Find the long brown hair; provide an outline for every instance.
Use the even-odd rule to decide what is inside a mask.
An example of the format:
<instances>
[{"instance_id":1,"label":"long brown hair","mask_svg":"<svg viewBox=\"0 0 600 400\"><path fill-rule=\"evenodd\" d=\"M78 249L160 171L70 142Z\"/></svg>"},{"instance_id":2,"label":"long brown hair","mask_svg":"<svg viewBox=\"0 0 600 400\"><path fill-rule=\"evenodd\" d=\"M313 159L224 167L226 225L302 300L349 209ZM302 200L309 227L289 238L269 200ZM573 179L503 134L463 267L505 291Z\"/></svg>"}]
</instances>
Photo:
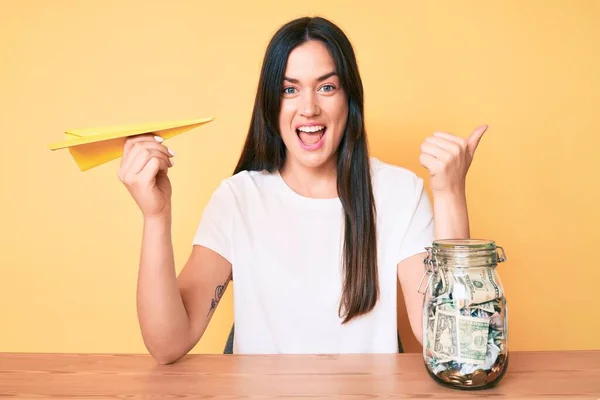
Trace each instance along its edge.
<instances>
[{"instance_id":1,"label":"long brown hair","mask_svg":"<svg viewBox=\"0 0 600 400\"><path fill-rule=\"evenodd\" d=\"M248 134L234 174L246 170L265 170L272 172L283 167L286 156L286 149L280 134L278 120L280 109L281 93L288 56L294 48L309 40L320 40L326 45L335 63L336 71L348 100L348 115L344 133L337 152L337 185L338 195L343 206L345 223L343 257L344 276L343 289L339 310L340 317L344 317L344 323L372 310L377 302L379 293L375 220L376 212L371 183L368 148L364 122L363 88L353 48L345 34L332 22L320 17L304 17L292 21L282 26L270 41L264 58Z\"/></svg>"}]
</instances>

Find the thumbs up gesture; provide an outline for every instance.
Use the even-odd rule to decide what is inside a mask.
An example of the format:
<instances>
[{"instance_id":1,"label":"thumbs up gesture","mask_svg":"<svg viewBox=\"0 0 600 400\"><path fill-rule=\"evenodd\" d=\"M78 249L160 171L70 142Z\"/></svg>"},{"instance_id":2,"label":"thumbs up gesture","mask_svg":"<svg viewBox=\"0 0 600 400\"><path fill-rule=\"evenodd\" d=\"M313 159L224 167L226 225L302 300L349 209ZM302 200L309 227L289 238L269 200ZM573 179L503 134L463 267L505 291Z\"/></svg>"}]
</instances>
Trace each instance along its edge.
<instances>
[{"instance_id":1,"label":"thumbs up gesture","mask_svg":"<svg viewBox=\"0 0 600 400\"><path fill-rule=\"evenodd\" d=\"M467 139L444 132L436 132L431 136L427 137L421 146L421 152L419 160L422 166L428 169L431 176L430 184L434 196L446 194L457 194L464 193L466 180L466 175L474 156L476 150L481 139L488 128L487 124L474 129Z\"/></svg>"}]
</instances>

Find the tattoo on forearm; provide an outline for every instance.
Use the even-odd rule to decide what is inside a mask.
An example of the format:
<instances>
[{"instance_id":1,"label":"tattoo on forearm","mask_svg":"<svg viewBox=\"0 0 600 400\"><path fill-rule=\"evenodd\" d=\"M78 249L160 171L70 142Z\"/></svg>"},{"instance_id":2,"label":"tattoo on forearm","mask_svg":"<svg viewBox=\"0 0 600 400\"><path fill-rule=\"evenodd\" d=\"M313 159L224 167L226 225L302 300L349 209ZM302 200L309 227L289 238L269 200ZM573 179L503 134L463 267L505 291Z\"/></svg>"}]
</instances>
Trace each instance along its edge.
<instances>
[{"instance_id":1,"label":"tattoo on forearm","mask_svg":"<svg viewBox=\"0 0 600 400\"><path fill-rule=\"evenodd\" d=\"M218 304L224 293L231 276L229 277L228 277L224 284L217 286L215 290L215 295L213 299L211 299L211 303L208 315L210 315L216 308Z\"/></svg>"}]
</instances>

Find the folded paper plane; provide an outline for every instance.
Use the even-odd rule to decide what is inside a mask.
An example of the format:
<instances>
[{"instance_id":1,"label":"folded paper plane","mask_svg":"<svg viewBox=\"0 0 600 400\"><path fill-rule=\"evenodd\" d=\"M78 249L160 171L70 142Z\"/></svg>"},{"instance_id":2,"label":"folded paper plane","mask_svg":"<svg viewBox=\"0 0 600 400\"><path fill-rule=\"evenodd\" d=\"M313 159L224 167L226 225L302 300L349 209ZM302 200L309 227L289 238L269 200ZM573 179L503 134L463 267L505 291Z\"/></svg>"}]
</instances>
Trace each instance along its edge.
<instances>
[{"instance_id":1,"label":"folded paper plane","mask_svg":"<svg viewBox=\"0 0 600 400\"><path fill-rule=\"evenodd\" d=\"M50 144L49 149L54 150L67 148L82 172L122 156L123 147L127 137L143 134L151 133L164 139L168 139L213 120L214 116L208 118L152 123L97 127L65 131L66 139L60 142Z\"/></svg>"}]
</instances>

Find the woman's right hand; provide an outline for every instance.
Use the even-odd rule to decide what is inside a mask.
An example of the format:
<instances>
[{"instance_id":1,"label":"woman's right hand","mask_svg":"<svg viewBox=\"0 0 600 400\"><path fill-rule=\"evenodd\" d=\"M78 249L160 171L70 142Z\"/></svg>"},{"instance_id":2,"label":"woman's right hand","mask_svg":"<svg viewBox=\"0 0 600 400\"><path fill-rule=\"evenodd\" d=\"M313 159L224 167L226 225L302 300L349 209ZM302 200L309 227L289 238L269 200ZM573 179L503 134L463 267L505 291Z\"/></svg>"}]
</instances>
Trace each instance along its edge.
<instances>
[{"instance_id":1,"label":"woman's right hand","mask_svg":"<svg viewBox=\"0 0 600 400\"><path fill-rule=\"evenodd\" d=\"M173 164L171 157L174 155L167 147L162 144L163 139L152 134L145 134L128 137L125 142L118 176L134 199L143 214L144 218L161 217L171 216L171 198L172 190L170 181L167 175L169 169Z\"/></svg>"}]
</instances>

